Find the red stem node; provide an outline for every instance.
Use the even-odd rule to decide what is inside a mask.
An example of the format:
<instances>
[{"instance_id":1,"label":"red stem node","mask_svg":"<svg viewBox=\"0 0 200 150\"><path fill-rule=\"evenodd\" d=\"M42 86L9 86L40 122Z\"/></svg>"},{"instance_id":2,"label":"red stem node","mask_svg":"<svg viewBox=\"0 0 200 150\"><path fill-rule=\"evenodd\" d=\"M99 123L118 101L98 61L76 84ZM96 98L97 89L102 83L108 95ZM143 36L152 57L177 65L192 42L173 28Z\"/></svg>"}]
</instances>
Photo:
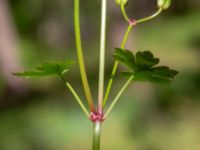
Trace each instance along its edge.
<instances>
[{"instance_id":1,"label":"red stem node","mask_svg":"<svg viewBox=\"0 0 200 150\"><path fill-rule=\"evenodd\" d=\"M96 122L103 122L105 119L103 114L98 112L91 112L90 116L90 120L95 123Z\"/></svg>"},{"instance_id":2,"label":"red stem node","mask_svg":"<svg viewBox=\"0 0 200 150\"><path fill-rule=\"evenodd\" d=\"M135 26L136 26L136 20L134 19L129 19L128 23L130 24L128 25Z\"/></svg>"}]
</instances>

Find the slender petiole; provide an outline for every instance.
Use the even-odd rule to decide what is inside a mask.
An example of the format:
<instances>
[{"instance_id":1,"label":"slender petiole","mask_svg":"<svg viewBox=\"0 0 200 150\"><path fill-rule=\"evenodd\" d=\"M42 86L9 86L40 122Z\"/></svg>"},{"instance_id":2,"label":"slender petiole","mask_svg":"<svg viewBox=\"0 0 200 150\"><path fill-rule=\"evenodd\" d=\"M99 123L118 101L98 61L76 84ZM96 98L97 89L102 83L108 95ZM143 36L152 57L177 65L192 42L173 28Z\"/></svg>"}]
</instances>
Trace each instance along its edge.
<instances>
[{"instance_id":1,"label":"slender petiole","mask_svg":"<svg viewBox=\"0 0 200 150\"><path fill-rule=\"evenodd\" d=\"M126 43L129 35L131 31L133 28L133 26L129 24L129 25L124 36L121 46L122 49L124 49Z\"/></svg>"},{"instance_id":2,"label":"slender petiole","mask_svg":"<svg viewBox=\"0 0 200 150\"><path fill-rule=\"evenodd\" d=\"M78 59L80 71L82 81L84 90L88 104L90 108L91 113L92 112L95 112L94 103L92 97L91 91L89 85L86 72L84 60L82 46L81 38L80 25L79 8L79 0L74 0L74 17L75 33L76 45L77 49Z\"/></svg>"},{"instance_id":3,"label":"slender petiole","mask_svg":"<svg viewBox=\"0 0 200 150\"><path fill-rule=\"evenodd\" d=\"M120 91L119 91L117 95L114 99L111 104L108 108L105 114L104 118L108 118L107 117L111 111L114 107L115 105L118 101L120 97L125 90L131 82L133 80L134 76L131 76L123 86Z\"/></svg>"},{"instance_id":4,"label":"slender petiole","mask_svg":"<svg viewBox=\"0 0 200 150\"><path fill-rule=\"evenodd\" d=\"M66 85L74 96L76 100L85 114L88 118L90 118L90 114L87 109L83 103L83 102L80 98L76 92L70 84L69 82L66 82Z\"/></svg>"},{"instance_id":5,"label":"slender petiole","mask_svg":"<svg viewBox=\"0 0 200 150\"><path fill-rule=\"evenodd\" d=\"M148 17L143 18L136 21L135 23L138 24L151 20L158 16L162 11L164 9L160 8L159 8L157 12L152 15Z\"/></svg>"},{"instance_id":6,"label":"slender petiole","mask_svg":"<svg viewBox=\"0 0 200 150\"><path fill-rule=\"evenodd\" d=\"M78 95L74 89L69 82L67 82L63 75L60 75L61 80L64 82L70 91L74 96L80 106L85 114L86 114L87 117L90 118L90 115L87 109L84 105L83 102Z\"/></svg>"},{"instance_id":7,"label":"slender petiole","mask_svg":"<svg viewBox=\"0 0 200 150\"><path fill-rule=\"evenodd\" d=\"M110 93L114 78L118 65L118 61L115 61L115 62L111 75L111 77L108 83L105 94L103 101L103 109L105 107L108 100L109 95Z\"/></svg>"},{"instance_id":8,"label":"slender petiole","mask_svg":"<svg viewBox=\"0 0 200 150\"><path fill-rule=\"evenodd\" d=\"M125 10L125 7L124 6L126 5L122 4L120 5L122 14L124 18L128 23L130 19L129 18Z\"/></svg>"}]
</instances>

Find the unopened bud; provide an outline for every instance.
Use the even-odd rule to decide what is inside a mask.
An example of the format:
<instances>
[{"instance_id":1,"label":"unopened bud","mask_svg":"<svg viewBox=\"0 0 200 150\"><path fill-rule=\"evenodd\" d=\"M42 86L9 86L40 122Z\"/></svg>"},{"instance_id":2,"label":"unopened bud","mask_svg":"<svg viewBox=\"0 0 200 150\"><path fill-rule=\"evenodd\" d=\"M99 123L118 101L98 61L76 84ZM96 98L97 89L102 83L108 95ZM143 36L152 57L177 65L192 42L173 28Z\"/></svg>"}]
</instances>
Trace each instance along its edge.
<instances>
[{"instance_id":1,"label":"unopened bud","mask_svg":"<svg viewBox=\"0 0 200 150\"><path fill-rule=\"evenodd\" d=\"M171 4L171 0L157 0L157 4L159 8L164 9L162 10L168 9Z\"/></svg>"},{"instance_id":2,"label":"unopened bud","mask_svg":"<svg viewBox=\"0 0 200 150\"><path fill-rule=\"evenodd\" d=\"M128 2L128 0L115 0L117 5L126 5Z\"/></svg>"}]
</instances>

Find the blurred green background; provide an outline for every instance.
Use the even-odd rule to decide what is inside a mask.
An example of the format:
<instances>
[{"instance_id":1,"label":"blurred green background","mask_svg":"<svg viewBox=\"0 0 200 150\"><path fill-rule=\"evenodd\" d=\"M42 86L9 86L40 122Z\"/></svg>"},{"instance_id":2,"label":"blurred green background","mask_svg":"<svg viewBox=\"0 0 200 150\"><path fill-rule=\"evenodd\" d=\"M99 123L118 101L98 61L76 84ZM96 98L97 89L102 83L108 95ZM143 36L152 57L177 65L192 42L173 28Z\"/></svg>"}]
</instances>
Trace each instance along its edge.
<instances>
[{"instance_id":1,"label":"blurred green background","mask_svg":"<svg viewBox=\"0 0 200 150\"><path fill-rule=\"evenodd\" d=\"M32 68L42 62L69 59L76 60L76 52L74 39L73 18L73 0L0 0L0 7L0 110L0 150L87 150L91 149L92 134L92 123L87 120L72 96L59 79L53 78L27 80L19 79L11 75L11 72ZM151 50L157 57L161 58L161 64L166 64L180 71L179 75L169 87L158 86L147 83L138 83L132 84L122 97L112 113L103 125L102 142L102 150L200 150L200 66L200 0L173 0L171 8L154 20L135 27L130 36L126 47L134 51L139 50ZM99 39L100 10L101 0L81 0L81 24L85 58L87 66L87 70L94 98L97 99L97 94ZM127 25L124 21L119 9L115 4L114 0L109 0L108 15L108 36L106 59L106 84L113 65L113 59L112 55L115 47L119 47L121 41ZM155 11L156 7L156 0L130 0L127 10L129 15L137 19L148 15ZM84 96L83 94L78 66L76 64L68 75L68 78L80 95ZM114 97L124 81L119 74L114 85L110 98Z\"/></svg>"}]
</instances>

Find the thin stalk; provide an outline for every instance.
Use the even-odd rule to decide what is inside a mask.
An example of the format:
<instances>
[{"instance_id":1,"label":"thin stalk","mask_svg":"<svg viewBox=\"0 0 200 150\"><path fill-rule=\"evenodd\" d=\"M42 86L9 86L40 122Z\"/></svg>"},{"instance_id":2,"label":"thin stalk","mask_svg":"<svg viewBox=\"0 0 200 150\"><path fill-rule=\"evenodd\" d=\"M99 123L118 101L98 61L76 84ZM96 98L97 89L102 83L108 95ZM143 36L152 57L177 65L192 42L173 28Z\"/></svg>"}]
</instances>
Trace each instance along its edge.
<instances>
[{"instance_id":1,"label":"thin stalk","mask_svg":"<svg viewBox=\"0 0 200 150\"><path fill-rule=\"evenodd\" d=\"M129 18L125 10L124 5L125 4L121 4L121 11L124 18L128 23L130 19Z\"/></svg>"},{"instance_id":2,"label":"thin stalk","mask_svg":"<svg viewBox=\"0 0 200 150\"><path fill-rule=\"evenodd\" d=\"M102 0L102 4L101 17L101 27L100 44L100 54L99 71L99 82L98 99L98 111L101 115L103 110L102 104L103 102L104 88L104 79L105 57L106 37L106 20L107 4L107 0Z\"/></svg>"},{"instance_id":3,"label":"thin stalk","mask_svg":"<svg viewBox=\"0 0 200 150\"><path fill-rule=\"evenodd\" d=\"M130 32L132 30L133 26L129 24L129 26L128 26L125 34L121 45L121 48L124 49L126 43Z\"/></svg>"},{"instance_id":4,"label":"thin stalk","mask_svg":"<svg viewBox=\"0 0 200 150\"><path fill-rule=\"evenodd\" d=\"M75 33L76 43L78 58L80 72L83 86L87 101L90 108L90 111L94 112L95 110L94 106L91 92L88 81L86 72L84 60L82 47L81 38L80 25L79 8L79 0L74 0L74 17Z\"/></svg>"},{"instance_id":5,"label":"thin stalk","mask_svg":"<svg viewBox=\"0 0 200 150\"><path fill-rule=\"evenodd\" d=\"M69 82L66 82L66 85L74 96L76 100L77 101L81 108L88 118L90 118L90 115L87 109L83 103L83 102L80 98L76 92L70 84Z\"/></svg>"},{"instance_id":6,"label":"thin stalk","mask_svg":"<svg viewBox=\"0 0 200 150\"><path fill-rule=\"evenodd\" d=\"M159 15L162 11L164 9L160 8L159 8L157 12L150 16L145 18L140 19L136 21L136 24L139 24L153 19Z\"/></svg>"},{"instance_id":7,"label":"thin stalk","mask_svg":"<svg viewBox=\"0 0 200 150\"><path fill-rule=\"evenodd\" d=\"M101 129L101 122L97 121L98 122L95 122L93 126L94 126L93 129L93 150L100 150L100 143Z\"/></svg>"},{"instance_id":8,"label":"thin stalk","mask_svg":"<svg viewBox=\"0 0 200 150\"><path fill-rule=\"evenodd\" d=\"M61 79L66 85L72 94L74 95L75 99L78 103L81 108L87 117L90 119L90 113L89 112L83 103L83 102L80 97L79 97L77 93L74 89L69 82L67 82L63 75L60 74L60 77Z\"/></svg>"},{"instance_id":9,"label":"thin stalk","mask_svg":"<svg viewBox=\"0 0 200 150\"><path fill-rule=\"evenodd\" d=\"M123 86L120 91L119 91L117 95L114 99L111 104L108 108L105 114L104 118L108 118L107 117L115 105L118 101L120 97L125 90L131 82L133 80L134 76L131 76Z\"/></svg>"},{"instance_id":10,"label":"thin stalk","mask_svg":"<svg viewBox=\"0 0 200 150\"><path fill-rule=\"evenodd\" d=\"M114 66L112 71L110 80L109 80L105 95L103 102L103 106L104 108L106 104L108 99L111 88L113 83L114 77L116 73L119 62L117 61L115 61ZM123 39L121 46L122 49L124 49L126 43L128 38L129 34L133 27L132 25L129 25Z\"/></svg>"}]
</instances>

